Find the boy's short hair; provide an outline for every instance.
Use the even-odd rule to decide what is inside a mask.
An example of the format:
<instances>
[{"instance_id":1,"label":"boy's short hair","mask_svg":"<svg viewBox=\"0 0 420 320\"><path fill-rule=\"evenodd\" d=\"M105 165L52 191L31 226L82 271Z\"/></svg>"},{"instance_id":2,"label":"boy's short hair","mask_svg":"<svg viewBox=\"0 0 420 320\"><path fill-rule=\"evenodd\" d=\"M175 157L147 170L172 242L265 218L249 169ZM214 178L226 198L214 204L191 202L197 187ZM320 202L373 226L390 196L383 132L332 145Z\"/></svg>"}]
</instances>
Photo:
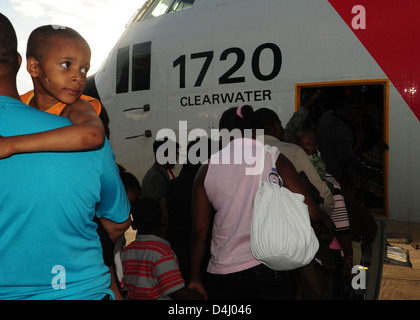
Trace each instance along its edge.
<instances>
[{"instance_id":1,"label":"boy's short hair","mask_svg":"<svg viewBox=\"0 0 420 320\"><path fill-rule=\"evenodd\" d=\"M127 192L130 191L134 191L139 193L140 195L141 193L141 186L138 180L135 176L135 175L129 172L120 172L120 176L125 189Z\"/></svg>"},{"instance_id":2,"label":"boy's short hair","mask_svg":"<svg viewBox=\"0 0 420 320\"><path fill-rule=\"evenodd\" d=\"M304 127L297 132L296 137L296 141L299 141L303 136L307 135L312 136L312 137L316 142L316 133L314 129L309 127Z\"/></svg>"},{"instance_id":3,"label":"boy's short hair","mask_svg":"<svg viewBox=\"0 0 420 320\"><path fill-rule=\"evenodd\" d=\"M270 129L274 128L276 122L280 122L280 120L276 112L268 108L258 108L254 113L253 119L254 121L255 128L258 129L270 130Z\"/></svg>"},{"instance_id":4,"label":"boy's short hair","mask_svg":"<svg viewBox=\"0 0 420 320\"><path fill-rule=\"evenodd\" d=\"M151 234L153 233L162 226L162 212L160 204L154 199L145 197L147 198L136 199L131 206L131 213L133 217L134 223L141 234Z\"/></svg>"},{"instance_id":5,"label":"boy's short hair","mask_svg":"<svg viewBox=\"0 0 420 320\"><path fill-rule=\"evenodd\" d=\"M10 21L7 17L0 13L0 47L6 49L6 47L10 51L17 51L17 37L13 26Z\"/></svg>"},{"instance_id":6,"label":"boy's short hair","mask_svg":"<svg viewBox=\"0 0 420 320\"><path fill-rule=\"evenodd\" d=\"M0 68L3 70L0 70L3 73L5 67L9 68L10 66L14 66L14 71L16 74L19 68L17 46L17 38L16 33L13 26L10 21L7 17L0 13Z\"/></svg>"},{"instance_id":7,"label":"boy's short hair","mask_svg":"<svg viewBox=\"0 0 420 320\"><path fill-rule=\"evenodd\" d=\"M46 50L49 50L54 47L54 37L60 37L60 38L77 40L83 43L90 49L89 45L87 42L78 32L71 28L67 27L51 25L44 25L33 30L28 39L26 58L32 57L38 60L41 60Z\"/></svg>"}]
</instances>

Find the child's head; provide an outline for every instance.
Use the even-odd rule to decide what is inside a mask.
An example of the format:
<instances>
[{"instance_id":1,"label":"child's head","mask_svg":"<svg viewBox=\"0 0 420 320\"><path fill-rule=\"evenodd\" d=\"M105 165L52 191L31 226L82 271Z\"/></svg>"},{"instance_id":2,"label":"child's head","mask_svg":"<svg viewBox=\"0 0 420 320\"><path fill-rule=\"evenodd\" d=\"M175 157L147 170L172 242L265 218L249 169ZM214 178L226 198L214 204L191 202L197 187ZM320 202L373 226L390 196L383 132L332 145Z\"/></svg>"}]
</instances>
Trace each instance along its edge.
<instances>
[{"instance_id":1,"label":"child's head","mask_svg":"<svg viewBox=\"0 0 420 320\"><path fill-rule=\"evenodd\" d=\"M130 202L131 205L133 202L141 197L141 188L140 184L138 180L132 173L123 171L125 172L120 172L120 176L126 191L129 202Z\"/></svg>"},{"instance_id":2,"label":"child's head","mask_svg":"<svg viewBox=\"0 0 420 320\"><path fill-rule=\"evenodd\" d=\"M58 26L46 25L35 29L29 36L27 48L27 69L33 78L35 94L41 94L48 95L53 103L61 102L67 104L74 103L81 95L86 85L86 78L90 65L91 51L89 45L81 35L71 28Z\"/></svg>"},{"instance_id":3,"label":"child's head","mask_svg":"<svg viewBox=\"0 0 420 320\"><path fill-rule=\"evenodd\" d=\"M237 107L231 108L223 112L220 118L219 123L219 130L226 129L229 131L233 131L235 129L239 129L243 133L245 129L253 129L253 116L254 114L253 107L249 105L245 105Z\"/></svg>"},{"instance_id":4,"label":"child's head","mask_svg":"<svg viewBox=\"0 0 420 320\"><path fill-rule=\"evenodd\" d=\"M7 17L0 13L0 77L15 78L17 73L20 66L20 60L21 58L17 51L17 39L15 31L13 26L10 21Z\"/></svg>"},{"instance_id":5,"label":"child's head","mask_svg":"<svg viewBox=\"0 0 420 320\"><path fill-rule=\"evenodd\" d=\"M142 198L134 201L131 206L131 212L133 219L133 221L137 229L139 234L150 234L161 235L163 224L163 216L161 208L159 203L155 199L149 198Z\"/></svg>"},{"instance_id":6,"label":"child's head","mask_svg":"<svg viewBox=\"0 0 420 320\"><path fill-rule=\"evenodd\" d=\"M153 151L155 155L155 161L159 163L165 170L172 169L174 168L178 158L179 152L180 144L172 140L167 137L163 138L159 138L154 141L153 146Z\"/></svg>"},{"instance_id":7,"label":"child's head","mask_svg":"<svg viewBox=\"0 0 420 320\"><path fill-rule=\"evenodd\" d=\"M284 129L282 126L281 121L276 112L271 109L267 108L260 108L254 112L254 124L256 129L264 129L264 133L275 137L282 141L283 141L284 137Z\"/></svg>"},{"instance_id":8,"label":"child's head","mask_svg":"<svg viewBox=\"0 0 420 320\"><path fill-rule=\"evenodd\" d=\"M316 140L315 134L313 130L309 129L301 129L303 130L299 131L296 137L296 144L300 146L308 155L313 155L317 153L318 146Z\"/></svg>"}]
</instances>

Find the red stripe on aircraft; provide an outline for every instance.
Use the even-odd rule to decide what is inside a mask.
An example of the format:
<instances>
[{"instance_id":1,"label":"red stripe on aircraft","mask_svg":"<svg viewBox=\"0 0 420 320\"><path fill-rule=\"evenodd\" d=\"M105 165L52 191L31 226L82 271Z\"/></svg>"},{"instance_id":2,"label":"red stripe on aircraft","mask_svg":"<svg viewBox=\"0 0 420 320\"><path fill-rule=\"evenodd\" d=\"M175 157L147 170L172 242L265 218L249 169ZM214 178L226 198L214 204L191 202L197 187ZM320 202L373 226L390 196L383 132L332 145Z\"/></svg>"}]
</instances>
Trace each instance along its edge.
<instances>
[{"instance_id":1,"label":"red stripe on aircraft","mask_svg":"<svg viewBox=\"0 0 420 320\"><path fill-rule=\"evenodd\" d=\"M371 0L367 1L359 0L328 0L342 18L369 52L402 96L418 119L420 120L420 62L418 58L420 50L420 42L417 38L420 30L420 19L418 15L420 11L420 0L406 0L402 1L390 0ZM363 18L365 18L365 26L363 22Z\"/></svg>"}]
</instances>

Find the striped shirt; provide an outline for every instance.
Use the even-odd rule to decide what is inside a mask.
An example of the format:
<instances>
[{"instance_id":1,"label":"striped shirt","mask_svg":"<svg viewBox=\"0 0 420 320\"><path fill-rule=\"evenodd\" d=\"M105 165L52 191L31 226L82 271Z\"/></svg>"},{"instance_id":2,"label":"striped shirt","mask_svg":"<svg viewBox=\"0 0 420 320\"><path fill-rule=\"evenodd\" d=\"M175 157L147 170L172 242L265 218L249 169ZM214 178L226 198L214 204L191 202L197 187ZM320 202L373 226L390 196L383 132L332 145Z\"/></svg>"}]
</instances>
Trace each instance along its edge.
<instances>
[{"instance_id":1,"label":"striped shirt","mask_svg":"<svg viewBox=\"0 0 420 320\"><path fill-rule=\"evenodd\" d=\"M334 211L331 218L334 223L336 227L336 232L338 233L350 230L350 224L347 210L344 198L341 192L341 186L333 176L327 173L326 174L326 181L330 182L334 187L336 191L333 196L335 203Z\"/></svg>"},{"instance_id":2,"label":"striped shirt","mask_svg":"<svg viewBox=\"0 0 420 320\"><path fill-rule=\"evenodd\" d=\"M128 292L127 299L152 300L167 300L171 299L168 295L184 287L185 283L181 275L177 258L175 254L170 247L169 242L155 235L137 235L136 240L131 243L121 251L121 258L123 269L122 290Z\"/></svg>"}]
</instances>

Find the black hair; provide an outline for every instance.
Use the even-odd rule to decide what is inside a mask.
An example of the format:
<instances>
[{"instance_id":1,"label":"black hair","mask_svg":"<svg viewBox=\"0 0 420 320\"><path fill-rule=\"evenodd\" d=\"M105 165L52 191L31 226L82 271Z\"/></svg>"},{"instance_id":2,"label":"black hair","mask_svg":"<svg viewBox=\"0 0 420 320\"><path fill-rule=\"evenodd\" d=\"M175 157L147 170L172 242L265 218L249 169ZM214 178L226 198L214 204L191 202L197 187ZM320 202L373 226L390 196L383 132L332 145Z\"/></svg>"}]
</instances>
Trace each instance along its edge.
<instances>
[{"instance_id":1,"label":"black hair","mask_svg":"<svg viewBox=\"0 0 420 320\"><path fill-rule=\"evenodd\" d=\"M135 175L129 172L127 172L123 171L125 172L120 172L120 176L126 192L132 191L138 193L141 197L141 186L138 179L137 179Z\"/></svg>"},{"instance_id":2,"label":"black hair","mask_svg":"<svg viewBox=\"0 0 420 320\"><path fill-rule=\"evenodd\" d=\"M17 51L17 38L16 33L13 26L10 21L7 17L0 13L0 46L4 48L8 48L10 52L11 51Z\"/></svg>"},{"instance_id":3,"label":"black hair","mask_svg":"<svg viewBox=\"0 0 420 320\"><path fill-rule=\"evenodd\" d=\"M234 107L227 110L223 113L219 121L219 130L224 129L231 131L235 129L240 129L243 133L245 129L253 129L254 125L253 122L253 118L254 112L252 106L248 105L242 105L244 106Z\"/></svg>"},{"instance_id":4,"label":"black hair","mask_svg":"<svg viewBox=\"0 0 420 320\"><path fill-rule=\"evenodd\" d=\"M340 105L333 110L334 113L340 115L344 113L348 112L352 110L356 110L363 109L364 103L362 98L353 96L349 96L351 97L346 97L341 101Z\"/></svg>"},{"instance_id":5,"label":"black hair","mask_svg":"<svg viewBox=\"0 0 420 320\"><path fill-rule=\"evenodd\" d=\"M15 65L15 72L17 73L19 66L19 62L17 48L17 38L16 33L13 26L10 21L7 17L0 13L0 63L4 63L8 66Z\"/></svg>"},{"instance_id":6,"label":"black hair","mask_svg":"<svg viewBox=\"0 0 420 320\"><path fill-rule=\"evenodd\" d=\"M136 226L140 234L154 234L159 231L162 226L162 212L160 204L154 199L145 197L147 198L143 198L135 200L131 206L131 212L135 226Z\"/></svg>"},{"instance_id":7,"label":"black hair","mask_svg":"<svg viewBox=\"0 0 420 320\"><path fill-rule=\"evenodd\" d=\"M214 141L207 137L201 136L203 137L198 137L194 140L189 142L187 146L187 156L186 163L182 167L180 174L193 171L197 172L201 165L207 161L211 156L214 149L218 146L218 142ZM191 148L196 159L200 159L197 163L193 164L190 158ZM201 154L201 151L203 151L203 145L207 146L207 154Z\"/></svg>"},{"instance_id":8,"label":"black hair","mask_svg":"<svg viewBox=\"0 0 420 320\"><path fill-rule=\"evenodd\" d=\"M280 120L276 112L270 109L266 108L260 108L254 112L254 116L253 117L255 129L263 129L267 132L268 132L274 128L276 122L280 122Z\"/></svg>"},{"instance_id":9,"label":"black hair","mask_svg":"<svg viewBox=\"0 0 420 320\"><path fill-rule=\"evenodd\" d=\"M46 50L54 47L54 37L59 37L61 38L78 40L85 45L90 49L89 45L87 42L78 32L71 28L67 27L51 25L44 25L33 30L28 39L26 58L32 57L38 60L42 60L42 58Z\"/></svg>"},{"instance_id":10,"label":"black hair","mask_svg":"<svg viewBox=\"0 0 420 320\"><path fill-rule=\"evenodd\" d=\"M295 140L296 141L300 140L304 135L312 135L316 141L316 133L314 129L315 128L309 127L303 127L298 131L296 135Z\"/></svg>"},{"instance_id":11,"label":"black hair","mask_svg":"<svg viewBox=\"0 0 420 320\"><path fill-rule=\"evenodd\" d=\"M176 144L176 149L178 150L180 146L179 143L173 141L169 139L167 138L169 137L165 137L162 139L156 139L153 144L153 152L156 153L160 146L161 146L169 141Z\"/></svg>"}]
</instances>

